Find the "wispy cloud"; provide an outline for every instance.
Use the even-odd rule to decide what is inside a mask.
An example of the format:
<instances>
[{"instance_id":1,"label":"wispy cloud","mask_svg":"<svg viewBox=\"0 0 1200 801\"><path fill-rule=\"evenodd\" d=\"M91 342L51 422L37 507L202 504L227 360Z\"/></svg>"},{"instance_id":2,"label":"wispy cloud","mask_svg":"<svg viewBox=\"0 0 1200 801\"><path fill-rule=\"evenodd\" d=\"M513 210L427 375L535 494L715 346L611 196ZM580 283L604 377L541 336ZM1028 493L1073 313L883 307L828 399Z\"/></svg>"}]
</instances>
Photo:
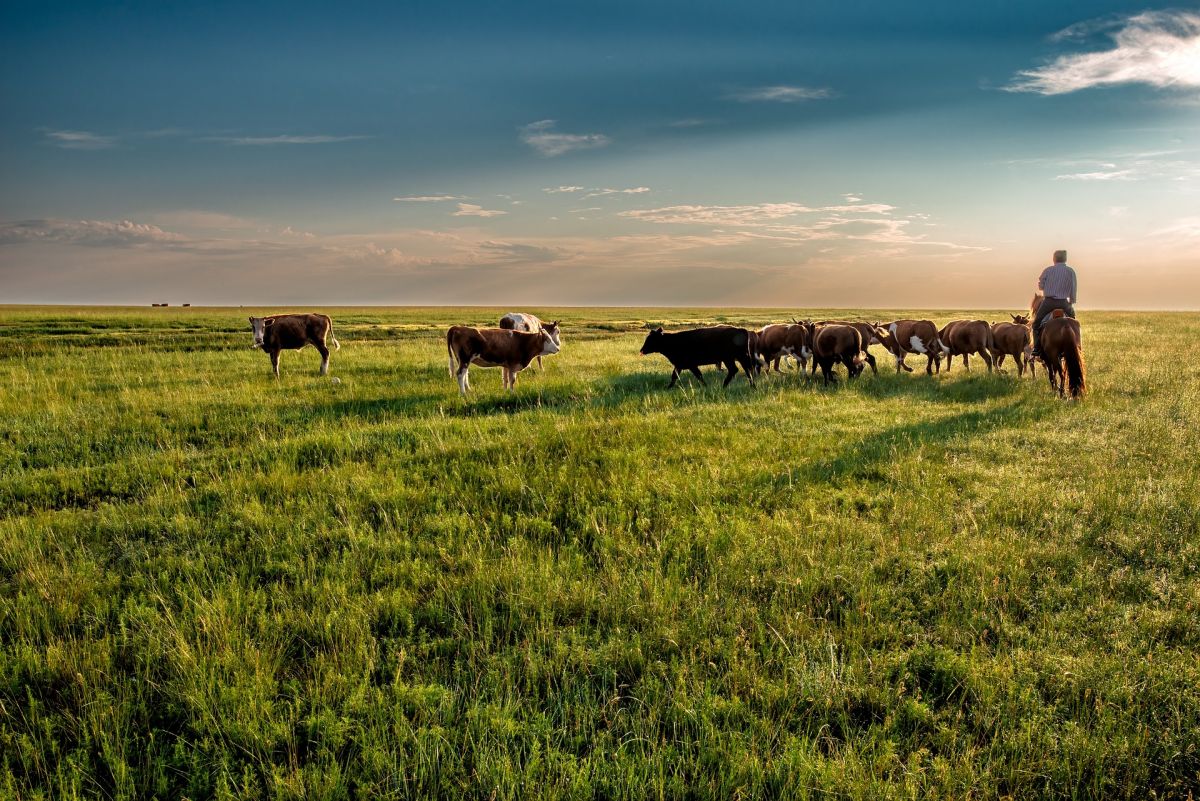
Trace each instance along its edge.
<instances>
[{"instance_id":1,"label":"wispy cloud","mask_svg":"<svg viewBox=\"0 0 1200 801\"><path fill-rule=\"evenodd\" d=\"M501 210L495 210L485 209L478 205L465 203L457 203L458 207L457 211L453 212L451 216L461 217L470 216L488 218L507 214L508 212Z\"/></svg>"},{"instance_id":2,"label":"wispy cloud","mask_svg":"<svg viewBox=\"0 0 1200 801\"><path fill-rule=\"evenodd\" d=\"M520 129L520 140L545 157L554 157L576 150L603 147L611 144L611 139L603 134L573 134L556 132L556 120L546 119L527 124Z\"/></svg>"},{"instance_id":3,"label":"wispy cloud","mask_svg":"<svg viewBox=\"0 0 1200 801\"><path fill-rule=\"evenodd\" d=\"M147 244L163 244L184 242L185 237L162 229L158 226L126 220L113 222L104 221L49 219L35 219L0 224L0 244L12 244L38 242L100 247L126 247Z\"/></svg>"},{"instance_id":4,"label":"wispy cloud","mask_svg":"<svg viewBox=\"0 0 1200 801\"><path fill-rule=\"evenodd\" d=\"M423 196L404 196L394 197L392 201L405 202L413 202L426 203L464 200L466 196L450 195L427 195Z\"/></svg>"},{"instance_id":5,"label":"wispy cloud","mask_svg":"<svg viewBox=\"0 0 1200 801\"><path fill-rule=\"evenodd\" d=\"M572 186L563 185L565 186L551 187L542 188L544 192L552 194L563 193L572 193L582 191L586 188L582 186Z\"/></svg>"},{"instance_id":6,"label":"wispy cloud","mask_svg":"<svg viewBox=\"0 0 1200 801\"><path fill-rule=\"evenodd\" d=\"M562 252L559 248L526 244L497 241L483 241L478 247L481 254L489 260L500 263L543 263L555 261L562 256Z\"/></svg>"},{"instance_id":7,"label":"wispy cloud","mask_svg":"<svg viewBox=\"0 0 1200 801\"><path fill-rule=\"evenodd\" d=\"M1125 181L1134 180L1136 177L1132 169L1126 169L1122 170L1098 171L1063 174L1055 176L1055 180L1084 181Z\"/></svg>"},{"instance_id":8,"label":"wispy cloud","mask_svg":"<svg viewBox=\"0 0 1200 801\"><path fill-rule=\"evenodd\" d=\"M283 134L270 136L221 136L205 137L204 140L239 146L301 145L308 144L321 144L351 141L370 138L362 135L335 136L331 135L296 135Z\"/></svg>"},{"instance_id":9,"label":"wispy cloud","mask_svg":"<svg viewBox=\"0 0 1200 801\"><path fill-rule=\"evenodd\" d=\"M618 216L655 223L757 227L773 225L782 220L800 215L827 213L850 212L872 214L889 214L895 207L885 204L858 204L851 206L825 206L815 207L793 202L725 206L715 205L682 205L620 212Z\"/></svg>"},{"instance_id":10,"label":"wispy cloud","mask_svg":"<svg viewBox=\"0 0 1200 801\"><path fill-rule=\"evenodd\" d=\"M724 99L742 102L767 102L792 103L826 99L834 96L833 91L827 88L818 88L789 85L773 85L767 86L734 89L724 95Z\"/></svg>"},{"instance_id":11,"label":"wispy cloud","mask_svg":"<svg viewBox=\"0 0 1200 801\"><path fill-rule=\"evenodd\" d=\"M98 150L114 148L117 144L117 138L112 136L105 136L86 131L64 130L48 130L43 133L52 143L63 149L82 150Z\"/></svg>"},{"instance_id":12,"label":"wispy cloud","mask_svg":"<svg viewBox=\"0 0 1200 801\"><path fill-rule=\"evenodd\" d=\"M642 186L618 189L616 188L599 188L590 190L588 194L584 195L584 199L589 198L621 194L626 195L634 195L647 193L651 191L650 187Z\"/></svg>"},{"instance_id":13,"label":"wispy cloud","mask_svg":"<svg viewBox=\"0 0 1200 801\"><path fill-rule=\"evenodd\" d=\"M1103 31L1112 39L1115 46L1101 51L1062 55L1043 67L1021 71L1005 89L1014 92L1032 92L1045 95L1057 95L1095 87L1131 84L1144 84L1160 89L1200 89L1200 14L1183 11L1151 11L1118 20L1072 26L1056 35L1055 40L1072 39Z\"/></svg>"}]
</instances>

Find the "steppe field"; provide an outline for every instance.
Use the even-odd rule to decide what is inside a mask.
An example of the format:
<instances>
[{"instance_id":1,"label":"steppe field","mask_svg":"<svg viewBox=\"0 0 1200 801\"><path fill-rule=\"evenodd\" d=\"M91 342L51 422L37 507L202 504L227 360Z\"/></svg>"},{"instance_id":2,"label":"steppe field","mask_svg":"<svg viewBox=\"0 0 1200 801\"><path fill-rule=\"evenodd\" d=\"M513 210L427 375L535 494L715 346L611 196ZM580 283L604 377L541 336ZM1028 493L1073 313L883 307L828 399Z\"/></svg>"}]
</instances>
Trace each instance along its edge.
<instances>
[{"instance_id":1,"label":"steppe field","mask_svg":"<svg viewBox=\"0 0 1200 801\"><path fill-rule=\"evenodd\" d=\"M1058 400L1044 379L974 370L897 375L879 347L880 373L828 389L792 374L702 388L688 375L670 392L666 360L637 355L647 327L785 321L793 315L1007 319L1007 312L653 309L529 309L563 324L563 351L505 395L498 370L472 369L473 396L464 402L448 372L444 332L449 323L490 324L506 309L327 309L342 347L323 380L314 349L283 353L281 380L270 377L268 356L250 349L249 309L0 308L0 797L18 799L394 799L1193 798L1200 779L1200 313L1081 313L1090 392L1081 403Z\"/></svg>"}]
</instances>

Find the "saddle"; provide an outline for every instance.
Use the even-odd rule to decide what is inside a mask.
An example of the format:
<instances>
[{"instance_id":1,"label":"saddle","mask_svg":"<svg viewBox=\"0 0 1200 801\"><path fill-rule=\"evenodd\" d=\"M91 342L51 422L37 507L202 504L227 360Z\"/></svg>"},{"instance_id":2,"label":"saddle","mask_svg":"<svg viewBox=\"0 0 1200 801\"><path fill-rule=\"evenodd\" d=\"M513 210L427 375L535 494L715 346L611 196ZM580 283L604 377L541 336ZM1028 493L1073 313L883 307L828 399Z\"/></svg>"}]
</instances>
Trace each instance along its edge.
<instances>
[{"instance_id":1,"label":"saddle","mask_svg":"<svg viewBox=\"0 0 1200 801\"><path fill-rule=\"evenodd\" d=\"M1062 309L1056 309L1043 317L1041 321L1043 326L1047 324L1050 320L1065 317L1067 313Z\"/></svg>"}]
</instances>

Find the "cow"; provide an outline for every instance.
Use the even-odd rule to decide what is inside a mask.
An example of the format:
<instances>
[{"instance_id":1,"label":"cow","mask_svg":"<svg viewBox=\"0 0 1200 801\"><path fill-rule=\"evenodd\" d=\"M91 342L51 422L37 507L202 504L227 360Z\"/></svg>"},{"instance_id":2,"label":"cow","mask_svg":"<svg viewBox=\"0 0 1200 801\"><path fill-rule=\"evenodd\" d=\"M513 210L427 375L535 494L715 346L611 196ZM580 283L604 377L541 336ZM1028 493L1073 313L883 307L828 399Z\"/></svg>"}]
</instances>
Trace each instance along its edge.
<instances>
[{"instance_id":1,"label":"cow","mask_svg":"<svg viewBox=\"0 0 1200 801\"><path fill-rule=\"evenodd\" d=\"M780 363L783 358L790 357L800 362L802 372L806 372L808 359L811 355L808 342L807 329L801 324L770 324L755 332L755 352L769 372L771 363L775 372L781 372Z\"/></svg>"},{"instance_id":2,"label":"cow","mask_svg":"<svg viewBox=\"0 0 1200 801\"><path fill-rule=\"evenodd\" d=\"M993 367L991 352L994 345L991 326L984 320L958 320L950 322L939 331L938 337L942 345L942 354L946 359L946 367L949 372L954 355L961 355L965 368L969 372L969 354L976 353L984 360L990 373Z\"/></svg>"},{"instance_id":3,"label":"cow","mask_svg":"<svg viewBox=\"0 0 1200 801\"><path fill-rule=\"evenodd\" d=\"M675 387L682 370L689 370L702 384L706 385L699 368L708 365L724 366L728 371L722 387L727 387L737 373L737 364L741 364L752 387L757 364L752 343L752 332L747 329L729 326L717 326L667 333L660 327L652 330L648 335L640 351L640 355L659 353L665 356L672 365L673 370L668 389Z\"/></svg>"},{"instance_id":4,"label":"cow","mask_svg":"<svg viewBox=\"0 0 1200 801\"><path fill-rule=\"evenodd\" d=\"M510 312L501 317L498 324L501 329L536 333L544 330L550 335L555 344L561 348L561 334L558 320L548 325L544 324L539 318L532 314L517 312ZM538 368L542 369L542 358L540 354L536 357Z\"/></svg>"},{"instance_id":5,"label":"cow","mask_svg":"<svg viewBox=\"0 0 1200 801\"><path fill-rule=\"evenodd\" d=\"M449 358L449 373L457 379L461 393L464 397L470 389L468 370L472 364L484 367L501 367L504 388L514 392L517 381L517 373L526 368L537 355L551 355L559 352L559 346L547 331L527 332L497 328L477 328L465 326L453 326L448 330L446 339Z\"/></svg>"},{"instance_id":6,"label":"cow","mask_svg":"<svg viewBox=\"0 0 1200 801\"><path fill-rule=\"evenodd\" d=\"M298 350L309 344L314 345L322 356L320 375L327 375L329 366L329 351L325 340L331 336L335 350L340 350L340 343L332 334L332 322L329 316L313 313L275 315L266 317L249 317L254 339L253 349L260 349L270 354L273 371L276 378L280 375L279 360L281 349Z\"/></svg>"},{"instance_id":7,"label":"cow","mask_svg":"<svg viewBox=\"0 0 1200 801\"><path fill-rule=\"evenodd\" d=\"M1027 364L1034 377L1034 361L1031 356L1032 348L1032 337L1029 317L1009 314L1013 322L998 322L991 325L993 340L992 354L995 366L999 370L1006 356L1012 356L1017 365L1019 376L1023 376Z\"/></svg>"},{"instance_id":8,"label":"cow","mask_svg":"<svg viewBox=\"0 0 1200 801\"><path fill-rule=\"evenodd\" d=\"M825 385L836 383L837 379L833 372L833 365L839 362L845 365L850 379L856 378L863 371L863 338L858 328L853 325L810 323L806 326L815 364L821 367Z\"/></svg>"},{"instance_id":9,"label":"cow","mask_svg":"<svg viewBox=\"0 0 1200 801\"><path fill-rule=\"evenodd\" d=\"M876 344L882 344L881 334L877 324L862 322L834 320L818 321L816 325L844 325L857 328L862 339L862 349L864 360L870 367L874 375L878 374L875 357L869 351L870 346ZM812 369L814 374L818 365L814 361Z\"/></svg>"},{"instance_id":10,"label":"cow","mask_svg":"<svg viewBox=\"0 0 1200 801\"><path fill-rule=\"evenodd\" d=\"M940 373L940 363L943 350L935 325L929 320L910 320L906 319L880 325L877 329L877 335L885 348L895 357L897 374L903 369L909 373L913 370L904 363L905 356L911 352L927 355L926 373L932 375L935 363Z\"/></svg>"}]
</instances>

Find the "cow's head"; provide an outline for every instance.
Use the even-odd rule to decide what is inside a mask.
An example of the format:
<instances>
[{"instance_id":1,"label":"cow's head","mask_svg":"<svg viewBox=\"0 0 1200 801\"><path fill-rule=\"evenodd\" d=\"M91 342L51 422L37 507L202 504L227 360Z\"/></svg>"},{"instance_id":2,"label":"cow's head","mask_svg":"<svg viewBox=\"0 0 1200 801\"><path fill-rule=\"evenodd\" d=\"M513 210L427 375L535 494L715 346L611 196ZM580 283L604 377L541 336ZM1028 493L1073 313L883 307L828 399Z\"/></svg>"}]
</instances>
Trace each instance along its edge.
<instances>
[{"instance_id":1,"label":"cow's head","mask_svg":"<svg viewBox=\"0 0 1200 801\"><path fill-rule=\"evenodd\" d=\"M561 338L560 321L556 320L548 325L543 325L543 330L553 341L555 345L559 348L561 347Z\"/></svg>"},{"instance_id":2,"label":"cow's head","mask_svg":"<svg viewBox=\"0 0 1200 801\"><path fill-rule=\"evenodd\" d=\"M560 347L558 343L548 330L543 329L542 333L542 346L541 355L552 355L559 353Z\"/></svg>"},{"instance_id":3,"label":"cow's head","mask_svg":"<svg viewBox=\"0 0 1200 801\"><path fill-rule=\"evenodd\" d=\"M269 317L250 317L249 320L252 327L254 338L254 343L251 348L260 348L264 347L267 328L275 323L275 318Z\"/></svg>"},{"instance_id":4,"label":"cow's head","mask_svg":"<svg viewBox=\"0 0 1200 801\"><path fill-rule=\"evenodd\" d=\"M1028 325L1030 321L1029 317L1025 315L1017 315L1009 314L1015 324L1020 325Z\"/></svg>"},{"instance_id":5,"label":"cow's head","mask_svg":"<svg viewBox=\"0 0 1200 801\"><path fill-rule=\"evenodd\" d=\"M663 331L662 326L651 330L643 344L639 354L644 355L661 352L661 346L663 338Z\"/></svg>"}]
</instances>

